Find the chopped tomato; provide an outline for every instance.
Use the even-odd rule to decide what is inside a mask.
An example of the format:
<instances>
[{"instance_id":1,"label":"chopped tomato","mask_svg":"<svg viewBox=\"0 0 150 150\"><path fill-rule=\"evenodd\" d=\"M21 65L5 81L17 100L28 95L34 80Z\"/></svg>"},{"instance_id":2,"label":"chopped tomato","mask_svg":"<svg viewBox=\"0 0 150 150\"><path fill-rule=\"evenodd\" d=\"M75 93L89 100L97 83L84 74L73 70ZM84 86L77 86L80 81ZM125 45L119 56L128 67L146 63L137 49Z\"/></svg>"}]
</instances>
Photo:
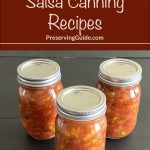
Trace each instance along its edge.
<instances>
[{"instance_id":1,"label":"chopped tomato","mask_svg":"<svg viewBox=\"0 0 150 150\"><path fill-rule=\"evenodd\" d=\"M140 84L135 85L133 86L119 87L108 85L100 81L99 80L97 87L105 93L107 100L107 112L106 114L108 126L107 127L107 137L112 138L121 138L126 136L130 134L136 125L138 112L139 108L140 100L141 93Z\"/></svg>"},{"instance_id":2,"label":"chopped tomato","mask_svg":"<svg viewBox=\"0 0 150 150\"><path fill-rule=\"evenodd\" d=\"M23 125L29 135L30 135L34 138L38 139L43 140L51 138L55 136L55 119L57 114L56 111L56 97L61 91L63 87L61 82L59 82L55 84L54 85L45 87L37 88L26 87L21 85L19 87L19 104L21 117Z\"/></svg>"},{"instance_id":3,"label":"chopped tomato","mask_svg":"<svg viewBox=\"0 0 150 150\"><path fill-rule=\"evenodd\" d=\"M56 149L59 150L104 150L105 148L106 129L107 127L106 117L104 116L98 119L90 121L75 121L66 119L59 116L57 116L56 123Z\"/></svg>"}]
</instances>

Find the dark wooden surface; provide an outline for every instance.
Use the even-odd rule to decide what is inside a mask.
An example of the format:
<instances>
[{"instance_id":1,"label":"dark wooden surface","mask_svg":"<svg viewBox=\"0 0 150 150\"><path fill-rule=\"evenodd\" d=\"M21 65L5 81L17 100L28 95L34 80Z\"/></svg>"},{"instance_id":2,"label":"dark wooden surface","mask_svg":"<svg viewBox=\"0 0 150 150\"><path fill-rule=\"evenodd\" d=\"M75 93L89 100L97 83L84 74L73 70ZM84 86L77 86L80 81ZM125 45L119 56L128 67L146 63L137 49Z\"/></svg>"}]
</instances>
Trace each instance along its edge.
<instances>
[{"instance_id":1,"label":"dark wooden surface","mask_svg":"<svg viewBox=\"0 0 150 150\"><path fill-rule=\"evenodd\" d=\"M26 134L21 124L19 115L18 111L17 90L16 69L19 64L24 61L29 59L22 56L2 56L0 59L0 150L54 150L54 140L42 141L38 141L31 138ZM142 92L142 96L139 115L138 122L136 128L132 134L126 138L119 140L107 140L106 150L150 150L150 58L135 58L137 59L131 58L138 62L142 65L143 69ZM62 73L62 80L65 87L76 85L86 85L95 86L97 81L98 65L106 58L98 58L100 59L92 58L51 58L60 64Z\"/></svg>"}]
</instances>

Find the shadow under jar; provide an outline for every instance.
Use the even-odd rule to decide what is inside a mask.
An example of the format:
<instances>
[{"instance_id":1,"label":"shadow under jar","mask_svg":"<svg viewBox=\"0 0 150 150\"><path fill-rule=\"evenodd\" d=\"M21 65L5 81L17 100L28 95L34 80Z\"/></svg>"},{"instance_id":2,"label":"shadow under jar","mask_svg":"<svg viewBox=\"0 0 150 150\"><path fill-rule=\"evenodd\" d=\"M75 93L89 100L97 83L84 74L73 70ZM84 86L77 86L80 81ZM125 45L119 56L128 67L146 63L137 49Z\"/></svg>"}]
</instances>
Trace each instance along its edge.
<instances>
[{"instance_id":1,"label":"shadow under jar","mask_svg":"<svg viewBox=\"0 0 150 150\"><path fill-rule=\"evenodd\" d=\"M18 75L19 91L18 89L19 105L20 113L22 122L24 127L29 135L36 139L42 140L46 140L54 137L55 135L55 121L57 113L56 108L56 96L62 91L63 87L61 81L61 76L60 69L59 65L55 62L51 60L45 59L34 59L25 62L19 65L17 69Z\"/></svg>"},{"instance_id":2,"label":"shadow under jar","mask_svg":"<svg viewBox=\"0 0 150 150\"><path fill-rule=\"evenodd\" d=\"M142 70L141 66L137 63L133 61L126 59L112 59L105 61L100 65L99 70L99 80L97 85L98 89L102 90L105 94L106 96L107 110L106 114L108 126L107 127L107 137L113 139L117 139L125 137L131 133L135 127L137 121L137 117L139 108L141 94L141 90L140 83L142 76Z\"/></svg>"},{"instance_id":3,"label":"shadow under jar","mask_svg":"<svg viewBox=\"0 0 150 150\"><path fill-rule=\"evenodd\" d=\"M74 86L66 89L61 92L57 98L57 108L58 114L56 120L56 149L59 150L104 150L105 148L106 131L107 125L105 114L106 110L106 100L105 96L102 92L95 88L86 86Z\"/></svg>"}]
</instances>

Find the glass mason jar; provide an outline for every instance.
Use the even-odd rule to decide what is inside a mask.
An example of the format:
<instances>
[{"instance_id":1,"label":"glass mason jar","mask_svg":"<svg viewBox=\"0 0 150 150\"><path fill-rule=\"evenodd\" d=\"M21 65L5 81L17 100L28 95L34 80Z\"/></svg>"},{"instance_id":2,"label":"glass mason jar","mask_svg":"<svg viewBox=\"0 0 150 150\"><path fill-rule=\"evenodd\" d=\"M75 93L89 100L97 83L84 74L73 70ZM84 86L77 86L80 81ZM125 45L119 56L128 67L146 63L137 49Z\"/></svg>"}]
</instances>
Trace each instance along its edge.
<instances>
[{"instance_id":1,"label":"glass mason jar","mask_svg":"<svg viewBox=\"0 0 150 150\"><path fill-rule=\"evenodd\" d=\"M59 150L104 150L105 148L106 131L107 125L105 114L106 110L106 99L104 94L99 90L95 88L87 86L74 86L66 89L61 92L57 98L57 108L58 114L56 118L56 149Z\"/></svg>"},{"instance_id":2,"label":"glass mason jar","mask_svg":"<svg viewBox=\"0 0 150 150\"><path fill-rule=\"evenodd\" d=\"M135 127L137 121L137 117L139 108L141 94L141 90L140 83L142 76L142 70L141 66L137 63L133 61L126 59L111 59L106 61L105 61L100 65L99 72L99 80L97 85L98 89L102 90L105 94L106 96L107 110L106 114L108 126L107 127L107 136L108 138L117 139L122 138L128 135L132 132Z\"/></svg>"},{"instance_id":3,"label":"glass mason jar","mask_svg":"<svg viewBox=\"0 0 150 150\"><path fill-rule=\"evenodd\" d=\"M20 113L22 122L24 127L29 135L36 139L43 140L49 139L54 137L55 135L55 121L57 113L56 108L56 96L60 93L63 88L61 81L61 76L60 69L59 65L55 62L51 60L45 59L34 59L25 62L19 65L17 69L18 75L19 91L18 89L19 105Z\"/></svg>"}]
</instances>

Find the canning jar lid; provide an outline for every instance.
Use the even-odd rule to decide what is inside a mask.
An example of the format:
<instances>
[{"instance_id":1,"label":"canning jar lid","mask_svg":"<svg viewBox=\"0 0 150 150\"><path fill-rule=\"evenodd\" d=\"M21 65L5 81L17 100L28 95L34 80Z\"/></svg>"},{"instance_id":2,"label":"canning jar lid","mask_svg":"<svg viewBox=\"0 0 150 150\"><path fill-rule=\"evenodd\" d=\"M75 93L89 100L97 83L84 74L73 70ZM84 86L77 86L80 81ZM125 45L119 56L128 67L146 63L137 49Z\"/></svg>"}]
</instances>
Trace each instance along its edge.
<instances>
[{"instance_id":1,"label":"canning jar lid","mask_svg":"<svg viewBox=\"0 0 150 150\"><path fill-rule=\"evenodd\" d=\"M118 86L131 86L137 84L141 81L142 77L142 68L139 64L134 61L126 59L116 58L115 59L111 59L104 61L101 65L100 63L99 70L99 79L104 82L111 85Z\"/></svg>"},{"instance_id":2,"label":"canning jar lid","mask_svg":"<svg viewBox=\"0 0 150 150\"><path fill-rule=\"evenodd\" d=\"M35 87L39 87L52 85L56 83L57 81L61 80L61 77L60 68L59 64L51 60L47 59L31 59L33 60L26 61L19 65L17 69L18 76L17 78L19 83L20 83L27 86Z\"/></svg>"},{"instance_id":3,"label":"canning jar lid","mask_svg":"<svg viewBox=\"0 0 150 150\"><path fill-rule=\"evenodd\" d=\"M99 90L95 88L87 86L83 86L81 85L79 86L73 86L65 89L58 95L57 100L57 108L58 114L62 116L71 120L84 121L89 120L93 120L98 118L104 115L106 111L106 98L104 94Z\"/></svg>"}]
</instances>

